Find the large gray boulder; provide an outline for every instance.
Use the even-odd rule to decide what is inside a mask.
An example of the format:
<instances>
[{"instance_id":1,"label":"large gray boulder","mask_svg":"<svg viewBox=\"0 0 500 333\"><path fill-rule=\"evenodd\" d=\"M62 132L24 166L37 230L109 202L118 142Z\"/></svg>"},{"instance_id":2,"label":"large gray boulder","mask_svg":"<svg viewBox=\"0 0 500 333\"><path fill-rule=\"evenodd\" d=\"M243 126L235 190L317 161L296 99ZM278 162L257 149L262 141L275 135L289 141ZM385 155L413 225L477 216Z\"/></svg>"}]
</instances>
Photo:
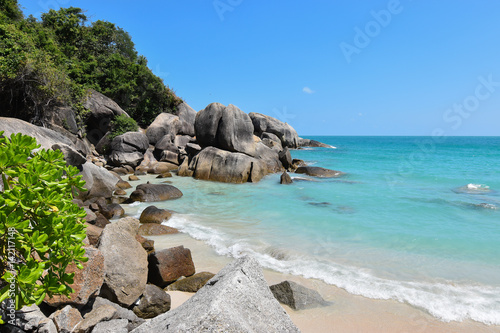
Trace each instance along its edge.
<instances>
[{"instance_id":1,"label":"large gray boulder","mask_svg":"<svg viewBox=\"0 0 500 333\"><path fill-rule=\"evenodd\" d=\"M283 170L283 166L281 162L280 163L280 158L278 150L270 148L263 143L259 142L255 144L256 150L256 158L262 162L263 167L265 167L267 173L274 173L279 172Z\"/></svg>"},{"instance_id":2,"label":"large gray boulder","mask_svg":"<svg viewBox=\"0 0 500 333\"><path fill-rule=\"evenodd\" d=\"M233 183L257 182L267 174L266 169L262 162L257 159L241 153L235 153L223 150L213 147L207 147L194 157L188 168L193 171L193 177L197 179Z\"/></svg>"},{"instance_id":3,"label":"large gray boulder","mask_svg":"<svg viewBox=\"0 0 500 333\"><path fill-rule=\"evenodd\" d=\"M240 152L251 156L255 156L255 144L253 136L254 129L253 126L252 121L249 116L234 105L231 104L222 111L222 115L218 129L217 136L218 147L232 152Z\"/></svg>"},{"instance_id":4,"label":"large gray boulder","mask_svg":"<svg viewBox=\"0 0 500 333\"><path fill-rule=\"evenodd\" d=\"M131 193L130 198L132 201L151 202L169 200L176 199L182 197L182 192L174 186L166 184L141 184L136 187L136 190Z\"/></svg>"},{"instance_id":5,"label":"large gray boulder","mask_svg":"<svg viewBox=\"0 0 500 333\"><path fill-rule=\"evenodd\" d=\"M147 254L139 242L135 238L140 224L138 220L127 216L111 224L106 225L101 235L98 247L104 257L104 268L105 274L104 283L101 291L101 295L123 306L127 307L134 303L143 293L147 284L148 267Z\"/></svg>"},{"instance_id":6,"label":"large gray boulder","mask_svg":"<svg viewBox=\"0 0 500 333\"><path fill-rule=\"evenodd\" d=\"M129 132L116 136L111 142L110 147L112 151L117 151L129 153L135 152L139 152L144 153L148 149L149 145L148 137L144 134L140 132Z\"/></svg>"},{"instance_id":7,"label":"large gray boulder","mask_svg":"<svg viewBox=\"0 0 500 333\"><path fill-rule=\"evenodd\" d=\"M90 90L90 93L83 106L90 112L86 122L87 134L88 139L92 144L96 145L100 140L110 129L110 122L117 116L122 115L129 116L116 102L102 94L94 90Z\"/></svg>"},{"instance_id":8,"label":"large gray boulder","mask_svg":"<svg viewBox=\"0 0 500 333\"><path fill-rule=\"evenodd\" d=\"M195 136L195 130L194 125L197 112L193 109L187 104L187 103L183 102L177 106L175 112L173 113L179 117L179 129L178 133L184 135Z\"/></svg>"},{"instance_id":9,"label":"large gray boulder","mask_svg":"<svg viewBox=\"0 0 500 333\"><path fill-rule=\"evenodd\" d=\"M196 116L195 125L196 141L203 147L212 146L217 147L217 132L220 120L222 116L222 112L225 108L225 106L219 103L211 103L204 109L198 112Z\"/></svg>"},{"instance_id":10,"label":"large gray boulder","mask_svg":"<svg viewBox=\"0 0 500 333\"><path fill-rule=\"evenodd\" d=\"M130 152L130 153L118 151L113 151L109 156L109 161L112 165L117 166L123 166L128 165L134 168L138 165L140 164L144 157L143 153L137 152Z\"/></svg>"},{"instance_id":11,"label":"large gray boulder","mask_svg":"<svg viewBox=\"0 0 500 333\"><path fill-rule=\"evenodd\" d=\"M64 156L67 165L71 165L77 167L82 167L80 166L87 162L86 157L81 154L73 148L71 146L61 143L56 143L58 144L54 144L51 148L53 150L57 150L61 151Z\"/></svg>"},{"instance_id":12,"label":"large gray boulder","mask_svg":"<svg viewBox=\"0 0 500 333\"><path fill-rule=\"evenodd\" d=\"M168 134L172 135L172 140L177 134L181 128L181 124L178 116L172 114L166 113L160 113L155 119L146 130L146 134L149 140L150 144L154 145L164 136Z\"/></svg>"},{"instance_id":13,"label":"large gray boulder","mask_svg":"<svg viewBox=\"0 0 500 333\"><path fill-rule=\"evenodd\" d=\"M0 117L0 131L4 131L4 136L9 137L13 134L21 133L33 137L38 141L36 142L42 146L40 148L51 149L53 145L58 144L64 144L73 148L75 148L71 140L61 134L49 129L33 125L25 121L16 118Z\"/></svg>"},{"instance_id":14,"label":"large gray boulder","mask_svg":"<svg viewBox=\"0 0 500 333\"><path fill-rule=\"evenodd\" d=\"M255 259L247 257L236 260L225 267L191 298L177 308L155 318L133 330L132 333L167 332L294 332L300 332L271 293L263 276L261 268Z\"/></svg>"},{"instance_id":15,"label":"large gray boulder","mask_svg":"<svg viewBox=\"0 0 500 333\"><path fill-rule=\"evenodd\" d=\"M299 138L297 133L294 128L287 123L284 123L272 117L258 113L248 113L253 123L254 127L255 134L260 137L264 132L272 133L278 137L281 141L283 147L296 148L299 146Z\"/></svg>"},{"instance_id":16,"label":"large gray boulder","mask_svg":"<svg viewBox=\"0 0 500 333\"><path fill-rule=\"evenodd\" d=\"M225 150L233 152L240 152L251 156L255 156L255 143L253 137L253 125L249 116L234 105L225 106L219 103L212 103L196 115L195 128L197 141L200 145L205 147L212 146Z\"/></svg>"},{"instance_id":17,"label":"large gray boulder","mask_svg":"<svg viewBox=\"0 0 500 333\"><path fill-rule=\"evenodd\" d=\"M118 178L103 167L99 167L89 162L87 162L82 165L82 169L81 174L86 182L85 189L88 191L80 195L83 199L93 197L104 197L109 198L112 196L117 184L119 180Z\"/></svg>"},{"instance_id":18,"label":"large gray boulder","mask_svg":"<svg viewBox=\"0 0 500 333\"><path fill-rule=\"evenodd\" d=\"M270 290L279 302L285 304L289 306L295 310L299 310L317 307L325 306L330 304L329 302L325 301L317 291L307 288L299 284L289 280L270 286Z\"/></svg>"}]
</instances>

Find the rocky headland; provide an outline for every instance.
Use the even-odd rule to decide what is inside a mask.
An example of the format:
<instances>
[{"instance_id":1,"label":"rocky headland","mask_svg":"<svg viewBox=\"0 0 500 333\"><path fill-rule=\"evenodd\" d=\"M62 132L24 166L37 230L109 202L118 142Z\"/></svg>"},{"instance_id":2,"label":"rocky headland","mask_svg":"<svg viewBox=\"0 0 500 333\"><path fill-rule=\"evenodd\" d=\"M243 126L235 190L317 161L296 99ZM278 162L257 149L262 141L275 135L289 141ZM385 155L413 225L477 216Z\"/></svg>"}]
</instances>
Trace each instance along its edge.
<instances>
[{"instance_id":1,"label":"rocky headland","mask_svg":"<svg viewBox=\"0 0 500 333\"><path fill-rule=\"evenodd\" d=\"M22 309L16 312L16 325L2 325L2 332L186 332L200 331L221 332L299 332L279 303L298 309L327 304L317 292L286 281L270 288L262 276L262 270L255 259L248 257L237 259L218 273L197 272L189 249L179 246L156 251L150 236L174 234L178 230L160 224L170 218L173 212L155 207L154 202L177 199L183 196L182 190L168 183L157 184L141 183L140 176L150 173L169 180L173 174L202 180L235 183L257 182L270 173L282 173L281 183L288 184L294 182L289 174L295 172L315 177L340 177L343 173L338 171L306 166L302 160L292 160L290 150L306 146L333 148L313 140L302 139L290 125L268 116L256 113L247 114L234 105L211 104L198 113L183 101L173 113L161 113L147 128L121 134L110 140L110 123L116 116L129 116L115 102L93 90L84 105L89 113L84 127L78 126L74 112L69 108L57 108L48 114L44 128L19 119L0 117L0 129L5 137L13 133L22 133L35 137L42 148L60 150L68 164L77 167L86 183L86 191L79 192L74 202L86 210L86 255L89 259L82 268L70 267L75 276L72 297L47 297L40 305ZM171 301L167 290L178 290L196 293L188 302L170 312ZM126 216L122 206L136 201L151 202L138 219ZM128 197L126 189L135 187Z\"/></svg>"}]
</instances>

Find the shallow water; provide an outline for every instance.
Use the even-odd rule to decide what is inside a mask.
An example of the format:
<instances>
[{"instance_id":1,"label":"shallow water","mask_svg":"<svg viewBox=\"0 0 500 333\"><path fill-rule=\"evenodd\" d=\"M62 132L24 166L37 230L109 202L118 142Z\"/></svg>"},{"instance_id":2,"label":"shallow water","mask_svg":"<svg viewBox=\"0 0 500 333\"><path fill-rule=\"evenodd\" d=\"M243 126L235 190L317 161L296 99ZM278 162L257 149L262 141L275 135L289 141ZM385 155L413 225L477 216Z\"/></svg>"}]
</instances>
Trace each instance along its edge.
<instances>
[{"instance_id":1,"label":"shallow water","mask_svg":"<svg viewBox=\"0 0 500 333\"><path fill-rule=\"evenodd\" d=\"M249 253L255 256L263 266L282 272L321 280L344 289L350 293L378 299L394 299L422 309L444 321L470 319L489 324L500 324L500 137L448 137L438 144L431 137L319 137L314 139L333 145L338 149L317 148L292 151L292 156L312 164L346 172L346 176L336 179L299 180L305 176L292 174L297 180L291 185L279 185L279 175L270 175L257 184L223 184L176 177L170 179L185 195L180 199L154 205L178 211L166 224L177 228L210 245L221 255L236 257ZM125 208L127 212L137 216L150 203L136 203Z\"/></svg>"}]
</instances>

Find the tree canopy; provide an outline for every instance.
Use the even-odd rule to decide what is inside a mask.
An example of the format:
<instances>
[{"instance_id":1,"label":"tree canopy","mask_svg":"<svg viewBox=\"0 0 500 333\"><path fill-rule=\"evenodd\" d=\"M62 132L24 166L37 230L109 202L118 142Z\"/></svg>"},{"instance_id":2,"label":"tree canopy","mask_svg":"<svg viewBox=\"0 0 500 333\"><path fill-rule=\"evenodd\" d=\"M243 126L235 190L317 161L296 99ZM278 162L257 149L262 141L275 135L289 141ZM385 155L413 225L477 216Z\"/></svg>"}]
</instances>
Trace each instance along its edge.
<instances>
[{"instance_id":1,"label":"tree canopy","mask_svg":"<svg viewBox=\"0 0 500 333\"><path fill-rule=\"evenodd\" d=\"M138 54L130 35L125 31L111 22L101 21L90 22L82 9L73 7L52 10L42 14L40 21L31 16L25 18L22 13L16 0L0 0L0 101L3 111L3 115L16 117L36 123L48 108L63 104L74 106L76 110L80 109L88 90L94 89L113 99L133 118L141 125L146 126L161 112L172 112L181 101L147 66L147 58Z\"/></svg>"}]
</instances>

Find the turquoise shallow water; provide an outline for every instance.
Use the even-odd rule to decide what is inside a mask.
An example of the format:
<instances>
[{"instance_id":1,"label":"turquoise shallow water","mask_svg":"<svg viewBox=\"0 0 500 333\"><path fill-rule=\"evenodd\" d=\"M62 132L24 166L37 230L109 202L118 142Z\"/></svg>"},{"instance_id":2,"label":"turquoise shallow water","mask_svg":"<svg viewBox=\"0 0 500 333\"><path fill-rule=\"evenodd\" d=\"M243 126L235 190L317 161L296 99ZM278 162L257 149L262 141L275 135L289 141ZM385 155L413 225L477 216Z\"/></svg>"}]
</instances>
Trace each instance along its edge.
<instances>
[{"instance_id":1,"label":"turquoise shallow water","mask_svg":"<svg viewBox=\"0 0 500 333\"><path fill-rule=\"evenodd\" d=\"M296 181L290 186L279 185L279 175L270 175L257 184L237 185L198 181L189 178L173 177L172 182L184 192L184 198L155 205L180 212L166 223L206 242L222 255L237 257L248 253L256 256L263 266L283 272L319 279L355 294L378 299L395 299L422 309L445 321L470 319L489 324L500 325L500 137L448 137L439 142L430 137L316 137L337 149L316 148L292 151L292 156L314 165L347 172L342 178L301 180L302 175L292 174ZM149 204L137 203L126 209L137 216Z\"/></svg>"}]
</instances>

